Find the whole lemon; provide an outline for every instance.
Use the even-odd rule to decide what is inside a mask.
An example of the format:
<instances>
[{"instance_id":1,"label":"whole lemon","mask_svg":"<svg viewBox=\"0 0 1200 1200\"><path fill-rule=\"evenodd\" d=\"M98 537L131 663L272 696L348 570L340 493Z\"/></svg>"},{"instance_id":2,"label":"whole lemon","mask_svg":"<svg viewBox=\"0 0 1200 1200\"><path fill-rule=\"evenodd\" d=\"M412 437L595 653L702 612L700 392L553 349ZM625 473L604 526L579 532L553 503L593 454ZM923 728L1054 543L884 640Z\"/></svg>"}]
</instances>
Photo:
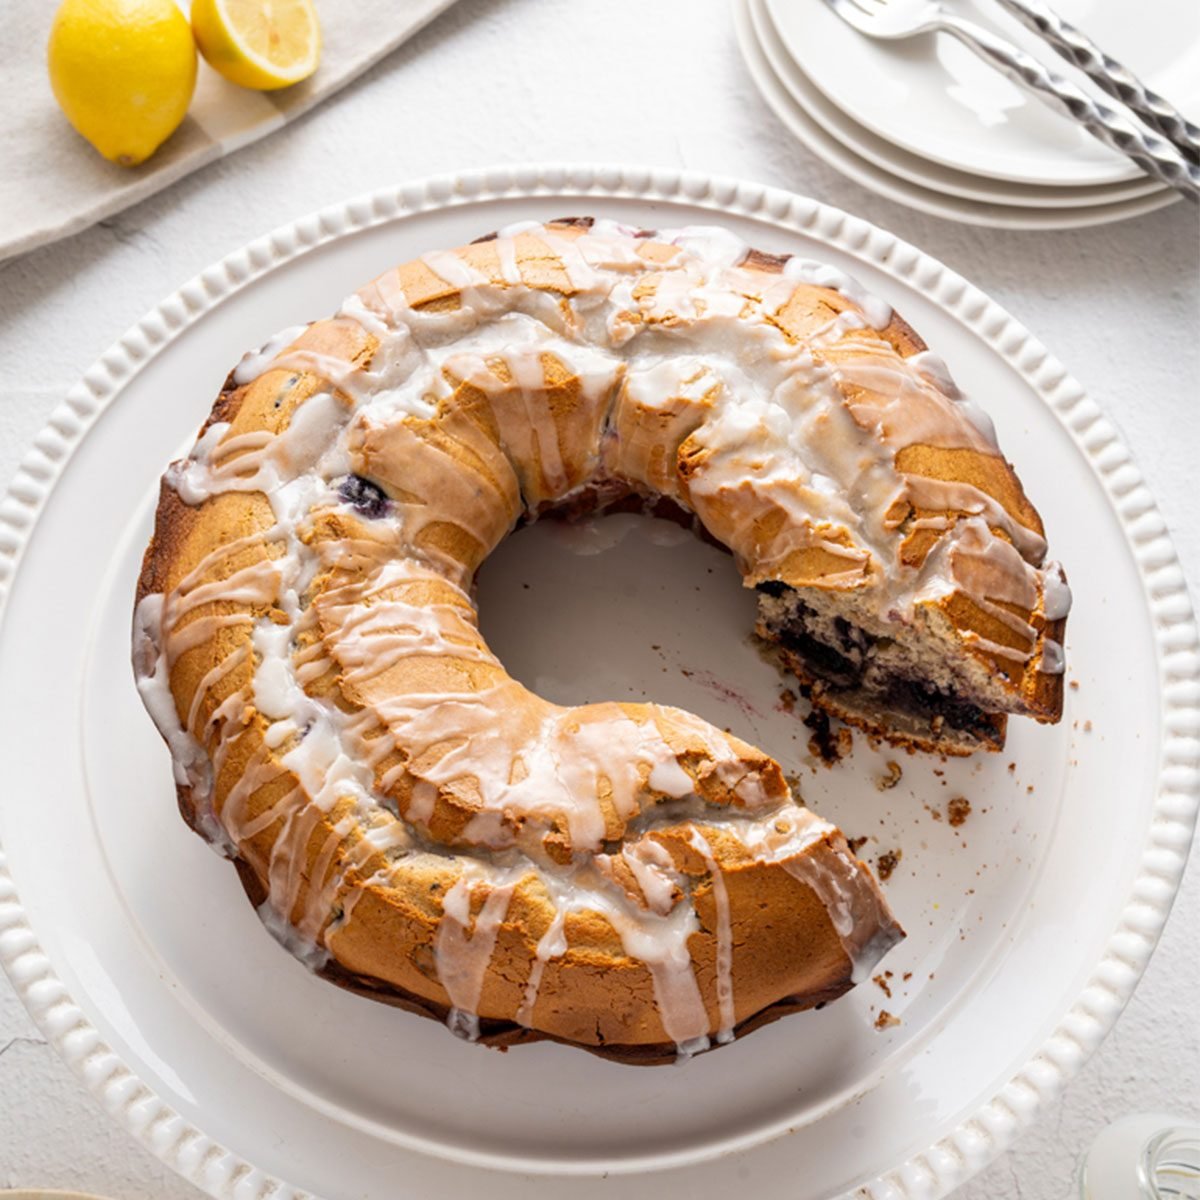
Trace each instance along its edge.
<instances>
[{"instance_id":1,"label":"whole lemon","mask_svg":"<svg viewBox=\"0 0 1200 1200\"><path fill-rule=\"evenodd\" d=\"M182 122L195 88L197 56L189 22L172 0L64 0L56 13L47 49L50 80L56 99L73 127L108 160L124 165L136 165L150 156Z\"/></svg>"}]
</instances>

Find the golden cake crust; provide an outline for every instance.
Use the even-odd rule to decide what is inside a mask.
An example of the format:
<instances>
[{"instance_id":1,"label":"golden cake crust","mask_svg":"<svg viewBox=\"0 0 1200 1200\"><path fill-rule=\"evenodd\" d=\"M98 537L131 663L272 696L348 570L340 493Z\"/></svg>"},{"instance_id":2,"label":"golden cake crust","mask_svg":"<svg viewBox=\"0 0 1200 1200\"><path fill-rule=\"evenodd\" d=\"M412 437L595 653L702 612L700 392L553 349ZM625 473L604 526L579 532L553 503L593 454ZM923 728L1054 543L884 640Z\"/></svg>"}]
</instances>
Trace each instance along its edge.
<instances>
[{"instance_id":1,"label":"golden cake crust","mask_svg":"<svg viewBox=\"0 0 1200 1200\"><path fill-rule=\"evenodd\" d=\"M480 638L466 587L489 550L526 512L602 503L622 494L661 495L698 515L710 535L732 549L747 580L845 592L873 586L890 570L870 541L839 521L786 520L776 500L727 481L728 446L705 434L722 386L697 374L673 383L679 398L652 408L639 397L631 373L594 385L587 360L549 342L525 354L445 356L427 386L437 402L394 420L359 419L358 378L390 379L388 328L400 312L452 323L473 287L502 295L518 286L526 308L577 333L583 318L569 302L587 292L567 251L589 225L567 221L401 265L361 291L348 311L301 331L250 380L227 379L192 455L165 478L138 588L138 673L170 694L180 808L195 829L222 843L267 921L336 983L452 1022L471 975L479 1038L503 1046L543 1036L600 1050L627 1061L661 1062L693 1037L663 998L681 985L665 966L637 957L624 912L654 928L689 902L695 925L681 938L702 1009L703 1036L726 1034L838 996L901 934L875 882L838 833L793 804L778 764L763 752L675 710L628 704L557 710L511 681ZM894 469L917 483L887 516L901 563L921 565L968 513L933 502L984 495L996 539L1038 562L1042 526L1008 463L970 434L967 445L898 444ZM1052 721L1061 709L1061 677L1040 670L1044 639L1060 639L1062 620L1044 619L1044 594L1019 610L1036 640L1017 670L1013 626L960 590L930 600L961 647L1002 678L1014 710ZM861 308L836 288L791 280L784 259L751 250L714 304L741 304L786 345L799 346ZM349 505L322 501L289 526L274 502L291 466L311 451L300 426L317 410L328 423L349 422L345 441L355 473L406 514L403 537ZM837 379L845 428L884 428L878 379L926 347L894 312L879 330L850 321L844 339L812 344L810 371ZM324 706L369 769L377 807L325 786L339 760L313 774L309 732L261 700L272 629L286 635L287 686ZM622 249L629 301L608 323L613 340L686 323L667 301L679 248L649 235ZM532 767L520 754L550 730L556 747L604 742L636 749L627 777L588 766L592 807L521 791ZM494 695L492 723L434 732L414 697L443 695L468 708ZM558 893L559 874L585 860L592 884L620 895L621 911ZM507 759L501 776L481 750L470 773L445 766L475 736ZM770 848L747 822L782 812ZM298 553L312 566L290 594L281 584ZM515 398L541 412L532 437L513 414ZM698 796L703 806L675 813L671 796ZM465 866L482 850L483 876Z\"/></svg>"}]
</instances>

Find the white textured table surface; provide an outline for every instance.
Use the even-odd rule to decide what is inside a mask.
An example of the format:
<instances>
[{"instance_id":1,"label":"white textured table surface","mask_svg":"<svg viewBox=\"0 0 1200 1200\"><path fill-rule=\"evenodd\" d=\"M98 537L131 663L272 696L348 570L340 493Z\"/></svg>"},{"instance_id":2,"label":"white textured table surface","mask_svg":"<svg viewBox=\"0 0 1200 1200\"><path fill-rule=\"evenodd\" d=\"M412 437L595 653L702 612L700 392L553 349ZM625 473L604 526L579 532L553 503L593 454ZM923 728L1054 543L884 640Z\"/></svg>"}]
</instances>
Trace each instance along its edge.
<instances>
[{"instance_id":1,"label":"white textured table surface","mask_svg":"<svg viewBox=\"0 0 1200 1200\"><path fill-rule=\"evenodd\" d=\"M1150 478L1193 586L1200 575L1196 498L1200 435L1200 313L1198 309L1198 228L1195 210L1183 204L1132 222L1074 233L1007 233L964 227L916 214L853 185L798 147L761 102L739 59L725 0L578 0L552 8L543 0L464 0L361 81L298 123L82 235L0 266L0 355L7 383L0 401L0 491L29 441L78 375L145 310L207 264L285 220L389 182L486 163L544 159L636 162L743 176L816 196L874 221L931 252L993 295L1052 348L1114 418ZM1047 1117L1006 1156L960 1192L964 1200L1064 1200L1075 1158L1102 1124L1125 1113L1146 1108L1200 1109L1200 865L1194 861L1156 956L1117 1029ZM131 1199L197 1200L199 1193L175 1178L108 1120L40 1037L0 976L0 1186L74 1187Z\"/></svg>"}]
</instances>

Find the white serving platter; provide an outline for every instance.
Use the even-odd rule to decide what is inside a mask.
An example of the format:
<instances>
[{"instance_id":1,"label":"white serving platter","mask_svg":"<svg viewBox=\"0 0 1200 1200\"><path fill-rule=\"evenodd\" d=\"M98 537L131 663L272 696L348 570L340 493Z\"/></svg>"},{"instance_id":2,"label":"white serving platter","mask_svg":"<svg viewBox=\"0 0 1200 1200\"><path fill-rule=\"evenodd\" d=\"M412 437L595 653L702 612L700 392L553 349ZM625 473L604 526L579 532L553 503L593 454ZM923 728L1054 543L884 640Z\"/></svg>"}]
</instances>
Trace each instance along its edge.
<instances>
[{"instance_id":1,"label":"white serving platter","mask_svg":"<svg viewBox=\"0 0 1200 1200\"><path fill-rule=\"evenodd\" d=\"M393 1200L485 1194L498 1200L572 1197L697 1197L750 1188L763 1200L934 1198L979 1169L1048 1104L1116 1020L1151 954L1181 874L1196 815L1200 752L1200 658L1184 582L1153 500L1110 423L1042 346L977 289L917 249L839 210L756 184L632 168L552 166L485 170L390 188L283 227L213 266L141 320L90 369L39 437L0 508L0 959L42 1030L119 1122L184 1175L221 1200ZM188 444L231 364L277 329L331 311L343 295L390 264L434 247L454 245L516 220L591 213L649 226L721 222L761 248L813 256L847 270L894 305L948 361L961 386L990 410L1074 585L1066 714L1057 728L1015 721L1005 754L954 764L901 755L902 783L886 793L873 786L889 758L858 738L852 759L829 771L808 762L805 728L779 701L781 682L747 641L752 608L727 557L657 521L611 518L570 530L544 522L511 538L485 567L479 590L485 633L519 676L557 701L644 696L689 707L768 748L800 777L806 800L866 842L864 857L902 850L887 893L911 936L886 959L891 997L871 982L825 1010L795 1016L678 1068L630 1068L549 1043L499 1053L457 1041L435 1023L359 999L310 976L262 930L232 871L178 820L166 753L138 702L127 663L132 594L162 466ZM968 822L953 829L943 817L951 796L971 801ZM882 1008L901 1022L878 1032Z\"/></svg>"}]
</instances>

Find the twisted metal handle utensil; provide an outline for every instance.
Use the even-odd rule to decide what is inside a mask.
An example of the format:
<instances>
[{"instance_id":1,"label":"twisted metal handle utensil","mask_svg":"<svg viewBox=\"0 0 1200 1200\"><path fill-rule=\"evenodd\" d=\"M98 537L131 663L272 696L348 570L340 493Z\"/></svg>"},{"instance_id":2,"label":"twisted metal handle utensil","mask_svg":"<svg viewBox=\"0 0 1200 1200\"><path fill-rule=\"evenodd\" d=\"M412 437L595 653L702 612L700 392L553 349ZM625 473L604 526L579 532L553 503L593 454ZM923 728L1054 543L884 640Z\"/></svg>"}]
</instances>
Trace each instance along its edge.
<instances>
[{"instance_id":1,"label":"twisted metal handle utensil","mask_svg":"<svg viewBox=\"0 0 1200 1200\"><path fill-rule=\"evenodd\" d=\"M1043 39L1064 58L1079 69L1108 94L1122 103L1146 125L1170 141L1188 158L1200 164L1200 128L1189 121L1166 100L1147 87L1124 65L1107 54L1081 31L1064 20L1042 0L997 0L997 3Z\"/></svg>"},{"instance_id":2,"label":"twisted metal handle utensil","mask_svg":"<svg viewBox=\"0 0 1200 1200\"><path fill-rule=\"evenodd\" d=\"M939 26L955 36L1014 82L1034 92L1047 104L1073 119L1104 144L1126 155L1147 173L1165 183L1195 202L1200 202L1200 167L1188 161L1172 143L1156 133L1144 131L1121 113L1092 98L1068 80L1051 72L1039 61L989 30L939 9Z\"/></svg>"}]
</instances>

